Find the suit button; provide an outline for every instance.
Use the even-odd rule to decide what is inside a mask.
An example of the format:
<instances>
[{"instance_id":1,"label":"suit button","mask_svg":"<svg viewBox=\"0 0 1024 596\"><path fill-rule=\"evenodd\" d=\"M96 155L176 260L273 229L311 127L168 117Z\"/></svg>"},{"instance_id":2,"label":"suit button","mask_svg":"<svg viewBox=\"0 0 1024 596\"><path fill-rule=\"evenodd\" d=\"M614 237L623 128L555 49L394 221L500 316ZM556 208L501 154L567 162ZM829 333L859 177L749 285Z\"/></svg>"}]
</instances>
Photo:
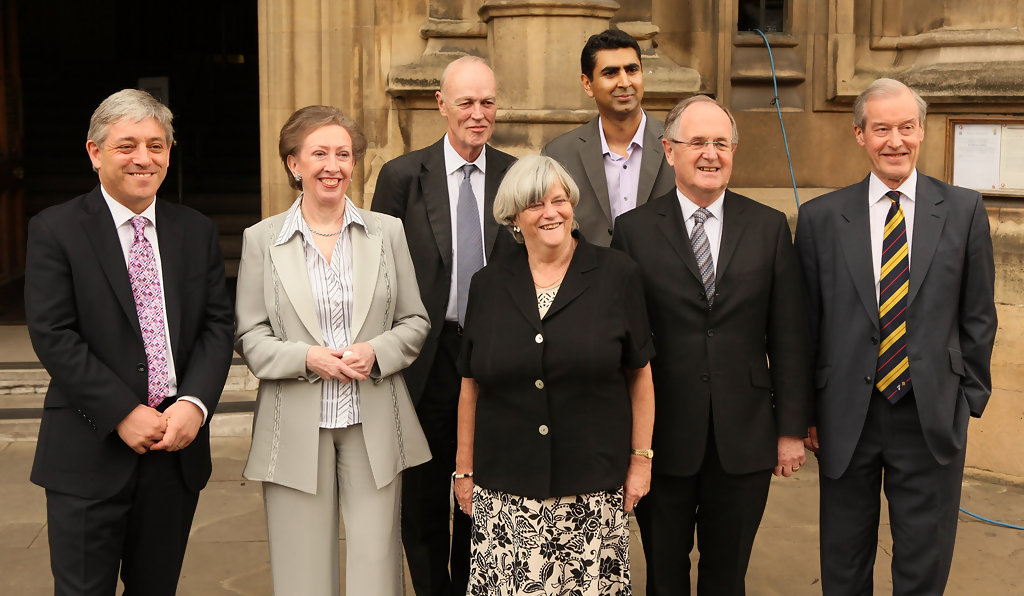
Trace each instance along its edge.
<instances>
[{"instance_id":1,"label":"suit button","mask_svg":"<svg viewBox=\"0 0 1024 596\"><path fill-rule=\"evenodd\" d=\"M868 376L865 376L864 378L864 382L867 384L871 384L872 382L872 377Z\"/></svg>"},{"instance_id":2,"label":"suit button","mask_svg":"<svg viewBox=\"0 0 1024 596\"><path fill-rule=\"evenodd\" d=\"M705 382L711 381L710 380L710 375L706 373L705 373L701 375L701 380Z\"/></svg>"},{"instance_id":3,"label":"suit button","mask_svg":"<svg viewBox=\"0 0 1024 596\"><path fill-rule=\"evenodd\" d=\"M137 363L136 368L137 372L142 373L146 373L147 369L146 365L142 363Z\"/></svg>"},{"instance_id":4,"label":"suit button","mask_svg":"<svg viewBox=\"0 0 1024 596\"><path fill-rule=\"evenodd\" d=\"M544 339L542 334L538 333L535 337L535 342L539 344L543 343Z\"/></svg>"},{"instance_id":5,"label":"suit button","mask_svg":"<svg viewBox=\"0 0 1024 596\"><path fill-rule=\"evenodd\" d=\"M713 337L714 335L714 330L712 329L708 329L707 332L707 336L709 337Z\"/></svg>"},{"instance_id":6,"label":"suit button","mask_svg":"<svg viewBox=\"0 0 1024 596\"><path fill-rule=\"evenodd\" d=\"M549 429L547 425L541 425L539 426L538 431L540 435L544 436L548 435L549 431Z\"/></svg>"},{"instance_id":7,"label":"suit button","mask_svg":"<svg viewBox=\"0 0 1024 596\"><path fill-rule=\"evenodd\" d=\"M878 338L874 337L871 337L870 340L872 345L877 345L878 343Z\"/></svg>"},{"instance_id":8,"label":"suit button","mask_svg":"<svg viewBox=\"0 0 1024 596\"><path fill-rule=\"evenodd\" d=\"M543 381L539 379L535 381L535 387L539 389L543 389L545 385Z\"/></svg>"}]
</instances>

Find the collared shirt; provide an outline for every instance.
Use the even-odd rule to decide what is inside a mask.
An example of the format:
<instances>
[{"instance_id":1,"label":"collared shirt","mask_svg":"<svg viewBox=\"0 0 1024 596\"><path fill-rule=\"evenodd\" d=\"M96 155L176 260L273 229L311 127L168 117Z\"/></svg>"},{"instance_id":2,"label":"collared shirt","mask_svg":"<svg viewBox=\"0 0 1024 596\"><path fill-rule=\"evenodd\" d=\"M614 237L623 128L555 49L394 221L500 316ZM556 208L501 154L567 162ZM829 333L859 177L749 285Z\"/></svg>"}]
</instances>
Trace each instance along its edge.
<instances>
[{"instance_id":1,"label":"collared shirt","mask_svg":"<svg viewBox=\"0 0 1024 596\"><path fill-rule=\"evenodd\" d=\"M101 185L100 189L114 222L125 260L126 268L130 267L130 252L135 233L131 220L138 215L145 217L148 221L143 234L151 244L154 254L163 297L161 305L163 312L168 383L168 396L174 396L177 392L177 382L167 317L166 298L167 292L163 277L156 220L156 198L142 213L138 214L115 200ZM208 417L208 410L199 398L192 396L180 396L176 399L192 402L202 410L204 425Z\"/></svg>"},{"instance_id":2,"label":"collared shirt","mask_svg":"<svg viewBox=\"0 0 1024 596\"><path fill-rule=\"evenodd\" d=\"M704 223L704 229L709 241L713 264L717 275L717 271L719 264L719 252L724 222L724 192L718 197L706 209L712 214ZM694 225L693 214L700 208L688 198L677 188L676 192L682 211L688 239L692 234Z\"/></svg>"},{"instance_id":3,"label":"collared shirt","mask_svg":"<svg viewBox=\"0 0 1024 596\"><path fill-rule=\"evenodd\" d=\"M885 221L892 202L884 195L891 189L872 172L869 178L869 212L871 244L876 303L878 299L880 288L880 281L881 261ZM903 184L896 189L901 193L900 203L904 216L908 249L908 265L912 259L913 243L913 234L917 179L918 175L916 168Z\"/></svg>"},{"instance_id":4,"label":"collared shirt","mask_svg":"<svg viewBox=\"0 0 1024 596\"><path fill-rule=\"evenodd\" d=\"M493 216L489 213L484 213L484 203L486 160L486 149L482 150L476 161L468 162L462 158L452 146L446 133L443 143L449 202L449 207L452 235L452 269L447 309L445 317L446 321L458 322L457 273L457 232L458 228L457 209L460 188L464 175L461 168L468 163L473 163L477 167L470 176L470 181L477 204L480 220L481 238L485 239L483 218ZM486 251L482 245L483 263L486 264Z\"/></svg>"},{"instance_id":5,"label":"collared shirt","mask_svg":"<svg viewBox=\"0 0 1024 596\"><path fill-rule=\"evenodd\" d=\"M647 117L642 111L642 118L639 126L627 149L627 156L622 156L610 150L604 133L602 120L599 115L598 127L601 143L604 168L608 192L610 210L613 222L620 215L636 207L641 164L643 152L643 140Z\"/></svg>"},{"instance_id":6,"label":"collared shirt","mask_svg":"<svg viewBox=\"0 0 1024 596\"><path fill-rule=\"evenodd\" d=\"M337 350L351 345L351 323L353 303L353 285L351 232L352 224L367 227L347 195L341 233L337 235L329 263L317 246L313 233L301 213L302 194L293 204L286 215L281 231L275 241L275 246L283 244L297 234L302 238L307 271L312 289L314 304L324 344L328 349ZM320 428L341 428L360 423L361 419L358 384L354 382L344 383L336 379L322 379ZM325 233L337 230L317 230Z\"/></svg>"}]
</instances>

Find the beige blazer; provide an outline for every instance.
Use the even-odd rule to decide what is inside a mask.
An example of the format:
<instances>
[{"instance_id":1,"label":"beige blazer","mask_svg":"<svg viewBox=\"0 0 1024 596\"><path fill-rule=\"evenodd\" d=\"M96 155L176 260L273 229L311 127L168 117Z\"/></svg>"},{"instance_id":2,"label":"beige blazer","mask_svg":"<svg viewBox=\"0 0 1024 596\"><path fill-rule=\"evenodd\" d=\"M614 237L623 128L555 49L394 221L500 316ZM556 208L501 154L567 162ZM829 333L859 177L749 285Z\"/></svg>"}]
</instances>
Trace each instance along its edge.
<instances>
[{"instance_id":1,"label":"beige blazer","mask_svg":"<svg viewBox=\"0 0 1024 596\"><path fill-rule=\"evenodd\" d=\"M323 345L300 235L279 246L273 246L287 213L282 213L264 220L245 230L237 286L235 346L255 376L260 380L249 455L243 474L248 479L275 483L315 494L321 395L320 378L306 369L305 360L309 346ZM389 216L358 209L370 232L357 225L351 228L354 293L352 331L353 343L368 342L376 353L376 366L369 379L359 382L363 430L373 475L378 488L388 485L401 470L428 461L430 453L401 373L416 357L431 327L421 300L401 220Z\"/></svg>"}]
</instances>

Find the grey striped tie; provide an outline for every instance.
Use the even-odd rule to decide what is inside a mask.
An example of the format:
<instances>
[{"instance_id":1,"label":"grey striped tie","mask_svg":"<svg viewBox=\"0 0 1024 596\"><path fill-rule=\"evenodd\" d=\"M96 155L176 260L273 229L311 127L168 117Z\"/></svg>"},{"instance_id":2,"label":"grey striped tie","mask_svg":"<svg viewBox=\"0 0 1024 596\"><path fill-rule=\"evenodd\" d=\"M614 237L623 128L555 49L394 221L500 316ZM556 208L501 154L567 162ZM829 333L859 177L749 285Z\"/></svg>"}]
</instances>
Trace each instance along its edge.
<instances>
[{"instance_id":1,"label":"grey striped tie","mask_svg":"<svg viewBox=\"0 0 1024 596\"><path fill-rule=\"evenodd\" d=\"M692 216L694 223L690 239L692 249L696 259L704 287L709 310L713 303L715 292L715 271L709 241L704 229L704 223L712 215L706 208L699 208Z\"/></svg>"},{"instance_id":2,"label":"grey striped tie","mask_svg":"<svg viewBox=\"0 0 1024 596\"><path fill-rule=\"evenodd\" d=\"M468 294L471 279L474 273L484 266L483 247L479 211L476 198L473 192L470 176L477 166L468 163L461 168L464 174L459 190L457 209L457 262L456 266L457 282L458 317L460 325L464 324Z\"/></svg>"}]
</instances>

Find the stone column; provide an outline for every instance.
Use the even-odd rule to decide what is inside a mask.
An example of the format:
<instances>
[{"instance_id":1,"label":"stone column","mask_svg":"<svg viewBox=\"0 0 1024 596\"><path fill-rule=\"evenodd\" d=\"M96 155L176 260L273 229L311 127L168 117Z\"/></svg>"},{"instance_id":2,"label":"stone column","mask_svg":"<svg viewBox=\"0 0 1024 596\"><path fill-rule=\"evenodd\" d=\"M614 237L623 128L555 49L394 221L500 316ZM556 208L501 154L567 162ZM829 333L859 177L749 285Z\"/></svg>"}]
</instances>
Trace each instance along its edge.
<instances>
[{"instance_id":1,"label":"stone column","mask_svg":"<svg viewBox=\"0 0 1024 596\"><path fill-rule=\"evenodd\" d=\"M644 69L645 107L657 104L659 108L670 109L681 98L698 93L701 85L700 75L696 70L680 66L659 55L656 49L657 45L654 39L660 29L652 21L652 0L634 0L625 3L613 20L613 25L636 39L641 49L641 55Z\"/></svg>"}]
</instances>

